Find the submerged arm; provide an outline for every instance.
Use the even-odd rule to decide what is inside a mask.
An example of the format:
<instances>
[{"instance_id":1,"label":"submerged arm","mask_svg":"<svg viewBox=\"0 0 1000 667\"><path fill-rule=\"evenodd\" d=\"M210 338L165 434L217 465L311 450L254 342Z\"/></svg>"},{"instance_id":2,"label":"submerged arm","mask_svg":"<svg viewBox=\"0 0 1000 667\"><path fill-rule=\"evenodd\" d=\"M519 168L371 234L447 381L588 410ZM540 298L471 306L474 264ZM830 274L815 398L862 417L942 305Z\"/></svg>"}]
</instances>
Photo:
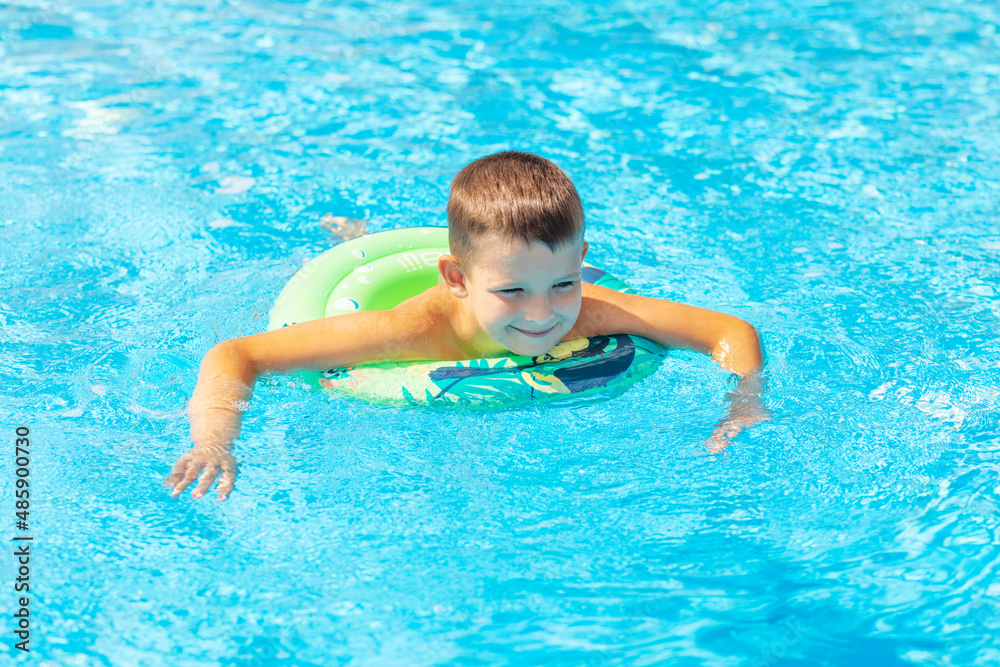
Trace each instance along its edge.
<instances>
[{"instance_id":1,"label":"submerged arm","mask_svg":"<svg viewBox=\"0 0 1000 667\"><path fill-rule=\"evenodd\" d=\"M219 499L224 500L232 490L235 481L236 463L231 453L234 440L239 437L243 412L248 409L257 375L252 362L241 352L237 339L216 345L206 355L202 363L198 382L187 408L193 448L178 460L163 484L173 488L172 497L176 498L202 473L201 481L191 494L198 499L207 492L217 475L223 474L218 490Z\"/></svg>"},{"instance_id":2,"label":"submerged arm","mask_svg":"<svg viewBox=\"0 0 1000 667\"><path fill-rule=\"evenodd\" d=\"M719 453L743 430L770 418L770 413L763 404L764 380L762 373L763 356L758 333L754 327L740 318L713 311L667 301L645 298L642 303L650 337L668 347L688 349L708 353L722 368L740 376L736 388L725 395L730 404L726 416L718 423L705 444L711 453Z\"/></svg>"},{"instance_id":3,"label":"submerged arm","mask_svg":"<svg viewBox=\"0 0 1000 667\"><path fill-rule=\"evenodd\" d=\"M760 372L755 370L740 377L735 389L725 395L730 404L726 417L718 423L705 444L711 453L718 453L730 444L731 440L743 430L761 422L770 420L771 414L762 401L765 389L765 378Z\"/></svg>"}]
</instances>

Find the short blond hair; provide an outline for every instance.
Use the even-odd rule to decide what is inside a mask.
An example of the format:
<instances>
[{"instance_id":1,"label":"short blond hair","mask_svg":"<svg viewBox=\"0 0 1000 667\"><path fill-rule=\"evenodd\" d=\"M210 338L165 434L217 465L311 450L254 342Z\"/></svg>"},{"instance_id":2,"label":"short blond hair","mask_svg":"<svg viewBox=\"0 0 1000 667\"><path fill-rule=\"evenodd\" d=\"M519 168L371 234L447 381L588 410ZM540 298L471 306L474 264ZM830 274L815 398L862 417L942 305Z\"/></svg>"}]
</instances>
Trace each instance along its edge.
<instances>
[{"instance_id":1,"label":"short blond hair","mask_svg":"<svg viewBox=\"0 0 1000 667\"><path fill-rule=\"evenodd\" d=\"M534 241L542 242L552 250L583 235L585 224L582 202L570 178L552 162L535 154L518 151L502 151L476 160L463 168L452 181L447 208L450 251L467 272L479 260L475 241L482 236L491 235L507 240L518 240L528 244Z\"/></svg>"}]
</instances>

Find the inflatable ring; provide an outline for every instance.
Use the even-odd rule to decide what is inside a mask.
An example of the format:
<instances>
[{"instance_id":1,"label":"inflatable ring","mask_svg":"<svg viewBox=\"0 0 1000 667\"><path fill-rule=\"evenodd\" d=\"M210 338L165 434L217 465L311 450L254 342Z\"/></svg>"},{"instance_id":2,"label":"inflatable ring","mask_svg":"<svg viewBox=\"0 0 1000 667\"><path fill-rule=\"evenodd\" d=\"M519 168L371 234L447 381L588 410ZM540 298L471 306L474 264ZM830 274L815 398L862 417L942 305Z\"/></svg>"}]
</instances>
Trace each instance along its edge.
<instances>
[{"instance_id":1,"label":"inflatable ring","mask_svg":"<svg viewBox=\"0 0 1000 667\"><path fill-rule=\"evenodd\" d=\"M617 334L561 342L547 353L536 357L514 356L457 361L391 362L297 374L309 384L379 404L490 408L506 407L541 400L598 394L607 396L609 388L619 393L657 369L667 350L653 341L633 335ZM388 309L440 283L437 257L449 252L447 227L416 227L374 233L344 242L309 262L294 275L278 297L270 313L269 330L307 321L351 312ZM630 293L628 285L593 265L583 262L582 281Z\"/></svg>"}]
</instances>

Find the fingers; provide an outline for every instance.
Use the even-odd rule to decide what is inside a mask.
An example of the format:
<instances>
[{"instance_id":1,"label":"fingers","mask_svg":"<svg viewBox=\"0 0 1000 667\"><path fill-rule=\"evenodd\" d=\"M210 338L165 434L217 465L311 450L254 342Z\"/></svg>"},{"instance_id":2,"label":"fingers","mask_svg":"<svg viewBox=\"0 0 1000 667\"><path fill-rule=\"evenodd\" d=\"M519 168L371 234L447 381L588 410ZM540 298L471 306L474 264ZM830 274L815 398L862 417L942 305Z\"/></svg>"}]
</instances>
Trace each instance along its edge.
<instances>
[{"instance_id":1,"label":"fingers","mask_svg":"<svg viewBox=\"0 0 1000 667\"><path fill-rule=\"evenodd\" d=\"M218 500L221 501L226 500L234 487L235 479L235 465L229 464L223 465L223 473L218 488Z\"/></svg>"},{"instance_id":2,"label":"fingers","mask_svg":"<svg viewBox=\"0 0 1000 667\"><path fill-rule=\"evenodd\" d=\"M236 462L234 457L226 456L220 460L216 459L202 460L193 452L189 452L180 458L173 468L170 475L163 480L162 485L173 488L171 498L176 498L197 479L199 481L192 491L192 498L197 499L208 493L216 479L220 480L218 488L218 500L222 501L228 498L234 487L236 474Z\"/></svg>"},{"instance_id":3,"label":"fingers","mask_svg":"<svg viewBox=\"0 0 1000 667\"><path fill-rule=\"evenodd\" d=\"M202 475L197 486L192 493L192 497L196 499L200 498L207 493L216 479L219 473L219 466L213 463L209 463L203 467Z\"/></svg>"},{"instance_id":4,"label":"fingers","mask_svg":"<svg viewBox=\"0 0 1000 667\"><path fill-rule=\"evenodd\" d=\"M760 422L770 420L770 415L762 417L755 415L753 419L747 419L745 416L738 419L729 419L722 422L717 426L705 444L711 453L719 453L727 447L732 444L732 440L736 438L742 431Z\"/></svg>"},{"instance_id":5,"label":"fingers","mask_svg":"<svg viewBox=\"0 0 1000 667\"><path fill-rule=\"evenodd\" d=\"M179 482L177 482L171 495L172 499L178 497L198 476L201 471L205 466L205 463L200 461L192 461L187 464L187 468Z\"/></svg>"},{"instance_id":6,"label":"fingers","mask_svg":"<svg viewBox=\"0 0 1000 667\"><path fill-rule=\"evenodd\" d=\"M164 486L174 487L184 476L189 462L192 457L190 452L181 456L177 462L173 467L170 475L163 480Z\"/></svg>"},{"instance_id":7,"label":"fingers","mask_svg":"<svg viewBox=\"0 0 1000 667\"><path fill-rule=\"evenodd\" d=\"M727 448L731 443L723 434L715 434L708 439L705 444L710 454L718 454Z\"/></svg>"}]
</instances>

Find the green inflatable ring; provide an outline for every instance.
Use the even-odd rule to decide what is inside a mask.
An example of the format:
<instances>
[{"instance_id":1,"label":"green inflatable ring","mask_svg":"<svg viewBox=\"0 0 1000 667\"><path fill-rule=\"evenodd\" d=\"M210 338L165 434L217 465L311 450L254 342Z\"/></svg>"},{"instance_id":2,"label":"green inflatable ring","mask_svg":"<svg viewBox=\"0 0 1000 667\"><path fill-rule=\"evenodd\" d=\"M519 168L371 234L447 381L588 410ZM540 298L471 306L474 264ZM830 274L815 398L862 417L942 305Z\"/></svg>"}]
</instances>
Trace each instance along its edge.
<instances>
[{"instance_id":1,"label":"green inflatable ring","mask_svg":"<svg viewBox=\"0 0 1000 667\"><path fill-rule=\"evenodd\" d=\"M493 409L542 400L597 395L607 397L609 388L618 393L657 370L667 350L653 341L633 335L617 334L561 342L546 354L536 357L515 356L459 361L391 362L297 374L308 384L379 404L484 408ZM269 330L344 313L366 310L387 310L439 283L438 257L449 251L447 227L416 227L374 233L344 242L314 259L294 275L278 297L270 313ZM583 281L634 294L626 284L591 264L583 262Z\"/></svg>"}]
</instances>

